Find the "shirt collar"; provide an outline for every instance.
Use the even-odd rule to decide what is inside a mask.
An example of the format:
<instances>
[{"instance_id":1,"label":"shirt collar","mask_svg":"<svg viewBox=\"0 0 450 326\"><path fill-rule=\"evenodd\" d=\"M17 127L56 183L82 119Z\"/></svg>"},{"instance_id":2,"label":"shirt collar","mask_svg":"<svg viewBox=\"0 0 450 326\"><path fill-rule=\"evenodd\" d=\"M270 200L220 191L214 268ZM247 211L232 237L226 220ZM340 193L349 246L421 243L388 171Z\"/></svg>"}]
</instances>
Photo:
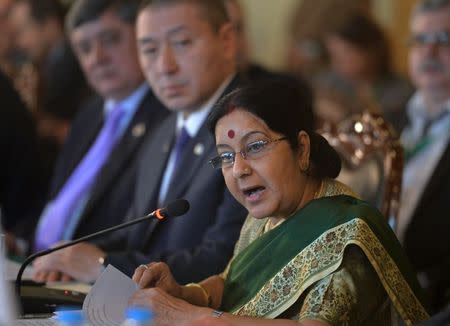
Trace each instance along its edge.
<instances>
[{"instance_id":1,"label":"shirt collar","mask_svg":"<svg viewBox=\"0 0 450 326\"><path fill-rule=\"evenodd\" d=\"M424 98L420 92L416 92L413 96L408 103L407 113L410 120L413 121L418 119L426 121L431 120L436 120L436 116L441 116L442 112L446 112L450 113L450 99L446 101L443 105L444 107L442 111L431 117L426 108Z\"/></svg>"},{"instance_id":2,"label":"shirt collar","mask_svg":"<svg viewBox=\"0 0 450 326\"><path fill-rule=\"evenodd\" d=\"M444 109L436 116L430 117L426 109L423 96L417 91L408 103L407 112L409 120L409 123L402 132L401 137L401 141L404 147L409 149L415 147L420 142L423 137L425 125L431 120L432 122L428 129L427 134L433 137L444 134L449 132L450 118L450 99L444 105Z\"/></svg>"},{"instance_id":3,"label":"shirt collar","mask_svg":"<svg viewBox=\"0 0 450 326\"><path fill-rule=\"evenodd\" d=\"M215 103L219 100L220 96L222 95L226 88L234 77L234 74L226 78L209 99L197 110L193 112L186 118L184 117L183 112L178 112L177 117L177 133L184 126L190 137L194 138L197 134Z\"/></svg>"},{"instance_id":4,"label":"shirt collar","mask_svg":"<svg viewBox=\"0 0 450 326\"><path fill-rule=\"evenodd\" d=\"M123 110L128 111L135 110L141 102L143 98L148 91L149 87L147 83L144 83L140 86L132 93L126 98L120 101L116 101L111 99L106 99L104 106L104 114L107 115L119 104L123 109Z\"/></svg>"}]
</instances>

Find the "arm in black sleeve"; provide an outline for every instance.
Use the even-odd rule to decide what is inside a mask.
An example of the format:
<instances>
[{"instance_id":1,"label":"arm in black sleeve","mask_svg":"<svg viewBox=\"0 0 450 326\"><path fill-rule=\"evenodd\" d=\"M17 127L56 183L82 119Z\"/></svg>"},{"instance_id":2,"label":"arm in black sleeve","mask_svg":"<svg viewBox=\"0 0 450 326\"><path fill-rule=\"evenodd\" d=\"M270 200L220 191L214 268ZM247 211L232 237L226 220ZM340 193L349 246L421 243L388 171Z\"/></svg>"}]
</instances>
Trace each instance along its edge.
<instances>
[{"instance_id":1,"label":"arm in black sleeve","mask_svg":"<svg viewBox=\"0 0 450 326\"><path fill-rule=\"evenodd\" d=\"M212 223L207 227L200 240L196 245L173 250L166 250L156 251L151 248L144 248L134 251L130 250L123 252L108 252L106 262L112 264L129 275L132 275L136 267L141 264L145 264L154 261L162 261L167 263L171 268L173 274L177 281L183 284L184 283L199 281L211 275L222 272L232 255L235 243L238 239L241 227L247 214L247 212L231 195L226 188L221 195L221 202L216 208L215 212L209 213L215 215L212 219ZM195 205L190 213L196 215L196 210ZM190 227L195 228L195 223L192 223ZM198 214L202 214L199 210Z\"/></svg>"}]
</instances>

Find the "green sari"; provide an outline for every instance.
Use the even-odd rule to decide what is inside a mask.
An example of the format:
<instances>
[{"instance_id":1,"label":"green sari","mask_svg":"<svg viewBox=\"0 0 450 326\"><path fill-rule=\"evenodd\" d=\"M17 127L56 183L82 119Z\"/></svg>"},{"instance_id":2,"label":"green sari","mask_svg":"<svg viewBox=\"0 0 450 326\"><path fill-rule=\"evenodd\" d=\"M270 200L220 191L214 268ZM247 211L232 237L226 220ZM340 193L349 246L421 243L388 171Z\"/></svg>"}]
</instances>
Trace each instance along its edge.
<instances>
[{"instance_id":1,"label":"green sari","mask_svg":"<svg viewBox=\"0 0 450 326\"><path fill-rule=\"evenodd\" d=\"M286 318L295 315L293 319L320 319L329 324L355 324L351 319L338 316L328 318L313 314L315 308L318 312L320 308L312 305L307 313L290 312L294 306L306 306L305 297L316 292L314 287L337 272L348 255L351 247L356 247L363 252L364 259L368 260L370 268L374 270L372 280L377 283L390 300L390 304L408 325L427 319L428 315L422 305L421 290L394 234L381 214L366 203L348 195L325 196L313 200L279 226L261 235L261 227L265 222L249 217L244 226L234 257L226 271L222 309L237 315L267 318ZM247 227L255 221L258 227ZM334 187L337 182L327 181ZM334 318L340 318L338 322L331 322ZM245 245L246 237L252 240ZM334 314L347 315L341 311ZM353 268L350 262L349 269Z\"/></svg>"}]
</instances>

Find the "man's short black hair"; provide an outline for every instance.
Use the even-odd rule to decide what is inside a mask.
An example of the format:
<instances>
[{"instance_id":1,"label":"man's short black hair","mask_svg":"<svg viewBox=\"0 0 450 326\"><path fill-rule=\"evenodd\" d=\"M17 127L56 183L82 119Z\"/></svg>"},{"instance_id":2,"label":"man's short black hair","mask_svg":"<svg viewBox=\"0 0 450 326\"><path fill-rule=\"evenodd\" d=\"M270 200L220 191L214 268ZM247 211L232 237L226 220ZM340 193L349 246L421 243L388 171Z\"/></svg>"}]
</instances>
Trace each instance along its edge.
<instances>
[{"instance_id":1,"label":"man's short black hair","mask_svg":"<svg viewBox=\"0 0 450 326\"><path fill-rule=\"evenodd\" d=\"M69 34L74 29L86 23L96 20L108 10L113 10L123 22L134 25L139 7L139 0L76 0L72 6L67 16L66 23L66 30Z\"/></svg>"},{"instance_id":2,"label":"man's short black hair","mask_svg":"<svg viewBox=\"0 0 450 326\"><path fill-rule=\"evenodd\" d=\"M223 0L143 0L140 7L140 11L144 10L149 7L156 6L154 7L172 6L185 3L193 4L199 7L207 20L210 24L214 31L218 31L224 24L230 21L225 5Z\"/></svg>"}]
</instances>

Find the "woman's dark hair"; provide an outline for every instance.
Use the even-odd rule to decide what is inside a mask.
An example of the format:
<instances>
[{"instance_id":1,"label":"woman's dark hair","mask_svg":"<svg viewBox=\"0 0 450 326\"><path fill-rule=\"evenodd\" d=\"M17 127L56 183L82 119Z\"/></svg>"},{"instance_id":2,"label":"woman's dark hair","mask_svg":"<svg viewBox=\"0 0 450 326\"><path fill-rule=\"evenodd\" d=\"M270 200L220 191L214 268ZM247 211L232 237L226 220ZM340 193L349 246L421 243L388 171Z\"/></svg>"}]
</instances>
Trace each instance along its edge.
<instances>
[{"instance_id":1,"label":"woman's dark hair","mask_svg":"<svg viewBox=\"0 0 450 326\"><path fill-rule=\"evenodd\" d=\"M246 111L253 114L263 120L270 129L287 137L292 149L297 150L299 146L298 141L298 133L303 130L309 135L311 144L310 159L312 166L311 174L316 177L321 178L327 177L334 178L339 174L341 167L341 161L338 154L321 135L314 132L313 98L311 89L306 83L300 82L276 80L278 81L266 81L253 84L236 90L226 96L218 102L208 117L209 126L212 133L215 134L215 129L219 120L236 109Z\"/></svg>"},{"instance_id":2,"label":"woman's dark hair","mask_svg":"<svg viewBox=\"0 0 450 326\"><path fill-rule=\"evenodd\" d=\"M338 19L330 28L328 34L333 35L351 44L371 57L375 66L373 71L379 75L381 75L392 73L391 59L391 49L386 35L382 28L369 16L358 12L354 12L341 19Z\"/></svg>"},{"instance_id":3,"label":"woman's dark hair","mask_svg":"<svg viewBox=\"0 0 450 326\"><path fill-rule=\"evenodd\" d=\"M61 25L63 25L65 14L65 9L63 5L57 0L20 0L15 3L23 3L28 5L30 11L30 15L32 19L40 24L44 23L47 19L51 18L55 18Z\"/></svg>"}]
</instances>

